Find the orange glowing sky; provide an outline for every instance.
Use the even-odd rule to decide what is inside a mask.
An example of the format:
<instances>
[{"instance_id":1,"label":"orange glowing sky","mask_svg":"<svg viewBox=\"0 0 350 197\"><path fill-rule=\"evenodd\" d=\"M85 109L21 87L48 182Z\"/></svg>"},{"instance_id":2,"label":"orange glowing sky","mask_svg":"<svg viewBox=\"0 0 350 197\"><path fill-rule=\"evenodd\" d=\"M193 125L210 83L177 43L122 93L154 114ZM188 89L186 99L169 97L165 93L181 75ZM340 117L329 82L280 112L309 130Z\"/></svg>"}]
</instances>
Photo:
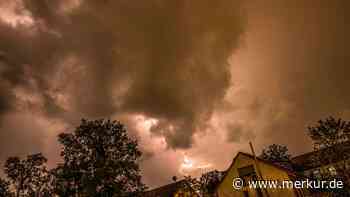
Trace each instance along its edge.
<instances>
[{"instance_id":1,"label":"orange glowing sky","mask_svg":"<svg viewBox=\"0 0 350 197\"><path fill-rule=\"evenodd\" d=\"M126 124L131 136L137 139L145 156L141 164L144 182L152 187L169 183L174 175L180 177L187 174L196 175L214 169L225 170L237 151L249 151L248 141L253 141L257 152L272 143L286 144L294 155L311 150L311 143L306 134L306 126L326 116L333 115L350 118L350 109L348 87L349 81L349 28L346 24L348 1L344 0L328 1L324 0L308 2L302 1L255 0L243 1L219 0L215 3L209 0L179 1L143 1L138 4L107 1L98 3L91 0L74 0L54 1L40 5L34 0L29 0L27 5L20 0L10 1L0 0L0 40L7 41L0 45L0 156L1 162L8 156L16 154L21 155L41 151L48 156L50 167L60 161L56 133L73 130L81 117L95 118L108 117L120 120Z\"/></svg>"}]
</instances>

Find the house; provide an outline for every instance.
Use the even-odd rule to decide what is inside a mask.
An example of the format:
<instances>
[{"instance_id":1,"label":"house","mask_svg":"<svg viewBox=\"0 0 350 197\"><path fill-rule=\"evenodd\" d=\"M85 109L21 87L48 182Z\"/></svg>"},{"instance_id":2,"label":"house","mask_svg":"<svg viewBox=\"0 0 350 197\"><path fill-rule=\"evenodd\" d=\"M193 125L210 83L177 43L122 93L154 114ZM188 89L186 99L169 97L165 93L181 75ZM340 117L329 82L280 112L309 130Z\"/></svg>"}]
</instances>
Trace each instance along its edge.
<instances>
[{"instance_id":1,"label":"house","mask_svg":"<svg viewBox=\"0 0 350 197\"><path fill-rule=\"evenodd\" d=\"M350 171L350 162L349 158L350 150L350 143L346 142L348 143L343 143L335 145L335 146L307 153L294 157L291 159L294 171L295 171L300 175L307 177L319 179L324 175L329 175L336 176L342 168L342 170ZM321 151L325 151L325 153L333 155L333 157L323 159L319 159L319 155ZM339 152L339 150L343 150L340 157L334 157L334 152ZM342 153L345 151L347 154Z\"/></svg>"},{"instance_id":2,"label":"house","mask_svg":"<svg viewBox=\"0 0 350 197\"><path fill-rule=\"evenodd\" d=\"M275 197L284 196L289 197L310 196L321 196L317 194L313 195L315 191L308 191L306 188L302 189L296 189L291 187L287 188L259 188L253 189L244 184L242 189L233 189L233 181L237 178L242 179L244 183L250 181L263 180L290 181L291 183L296 180L301 181L307 179L321 178L322 174L327 174L336 175L343 172L338 171L340 165L346 165L346 170L350 172L350 159L345 160L339 157L335 157L332 161L327 161L315 162L315 158L319 153L319 151L314 151L297 156L292 158L290 165L279 165L259 158L247 153L241 152L237 153L228 169L222 173L224 174L221 180L216 187L214 197L233 197L237 196L242 197L266 197ZM186 192L183 190L185 182L183 180L146 192L145 197L198 197L197 193L192 190ZM350 143L345 143L336 146L343 146L342 148L346 147L346 151L350 154ZM338 148L336 147L330 147L326 149L323 149L331 153L334 152L333 148Z\"/></svg>"},{"instance_id":3,"label":"house","mask_svg":"<svg viewBox=\"0 0 350 197\"><path fill-rule=\"evenodd\" d=\"M252 155L247 153L240 152L234 157L233 161L222 180L218 185L216 189L216 196L219 197L247 197L251 196L264 197L266 196L271 197L278 197L282 196L287 197L293 197L304 196L304 191L292 188L292 187L283 189L277 188L260 188L254 189L249 187L247 182L250 181L262 180L257 177L262 177L263 180L286 181L291 181L296 180L297 177L295 173L289 170L262 159L256 158ZM235 189L232 182L238 178L240 178L245 183L241 189Z\"/></svg>"}]
</instances>

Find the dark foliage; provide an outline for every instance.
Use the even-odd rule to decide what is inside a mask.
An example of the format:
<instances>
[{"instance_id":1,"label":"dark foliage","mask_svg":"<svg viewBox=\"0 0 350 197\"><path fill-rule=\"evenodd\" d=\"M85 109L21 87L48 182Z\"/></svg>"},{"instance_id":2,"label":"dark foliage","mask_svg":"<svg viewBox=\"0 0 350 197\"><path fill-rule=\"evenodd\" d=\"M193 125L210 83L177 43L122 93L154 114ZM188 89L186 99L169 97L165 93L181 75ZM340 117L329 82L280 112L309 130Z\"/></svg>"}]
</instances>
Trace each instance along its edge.
<instances>
[{"instance_id":1,"label":"dark foliage","mask_svg":"<svg viewBox=\"0 0 350 197\"><path fill-rule=\"evenodd\" d=\"M202 175L199 180L201 187L201 191L202 195L210 195L215 193L215 190L217 186L220 182L223 176L223 173L216 170L209 172Z\"/></svg>"},{"instance_id":2,"label":"dark foliage","mask_svg":"<svg viewBox=\"0 0 350 197\"><path fill-rule=\"evenodd\" d=\"M186 192L193 193L194 191L197 195L202 196L214 196L215 194L215 189L220 182L223 176L223 173L216 170L203 174L200 178L193 178L190 176L186 176L184 180L182 190Z\"/></svg>"},{"instance_id":3,"label":"dark foliage","mask_svg":"<svg viewBox=\"0 0 350 197\"><path fill-rule=\"evenodd\" d=\"M138 149L137 142L132 140L127 136L127 132L124 126L119 122L107 120L98 120L94 121L82 120L81 125L75 129L74 133L63 133L59 135L59 141L63 146L61 154L64 159L64 163L58 167L53 171L56 177L56 192L62 196L70 196L77 193L81 196L100 196L109 197L116 196L120 197L125 196L137 196L146 188L142 183L138 163L141 153Z\"/></svg>"},{"instance_id":4,"label":"dark foliage","mask_svg":"<svg viewBox=\"0 0 350 197\"><path fill-rule=\"evenodd\" d=\"M335 119L334 117L330 117L323 120L319 120L317 125L308 127L308 133L314 142L315 148L320 149L320 148L335 147L333 146L344 142L349 141L350 133L350 123L349 121L345 121L339 118L340 119Z\"/></svg>"},{"instance_id":5,"label":"dark foliage","mask_svg":"<svg viewBox=\"0 0 350 197\"><path fill-rule=\"evenodd\" d=\"M10 186L9 182L5 181L7 180L0 179L0 197L7 197L11 196L11 194L9 190L9 184Z\"/></svg>"},{"instance_id":6,"label":"dark foliage","mask_svg":"<svg viewBox=\"0 0 350 197\"><path fill-rule=\"evenodd\" d=\"M17 196L50 196L50 175L46 167L45 163L46 165L47 159L40 153L36 154L30 155L25 159L21 160L20 158L16 157L12 157L8 158L5 164L5 173L13 186L15 190L15 195Z\"/></svg>"},{"instance_id":7,"label":"dark foliage","mask_svg":"<svg viewBox=\"0 0 350 197\"><path fill-rule=\"evenodd\" d=\"M273 145L268 146L268 148L263 149L262 153L260 157L265 160L270 161L282 167L284 167L290 169L291 169L291 164L290 166L291 160L290 162L291 156L288 152L288 150L287 146L275 144L271 144Z\"/></svg>"}]
</instances>

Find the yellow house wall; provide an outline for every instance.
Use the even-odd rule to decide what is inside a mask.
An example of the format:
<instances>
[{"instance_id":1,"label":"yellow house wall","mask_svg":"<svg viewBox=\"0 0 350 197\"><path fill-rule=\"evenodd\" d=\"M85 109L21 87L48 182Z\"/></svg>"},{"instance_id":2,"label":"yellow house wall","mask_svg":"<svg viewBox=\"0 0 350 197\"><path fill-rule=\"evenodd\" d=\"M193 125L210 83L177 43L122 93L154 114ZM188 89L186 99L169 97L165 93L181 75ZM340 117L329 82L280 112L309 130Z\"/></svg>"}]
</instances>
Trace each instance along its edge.
<instances>
[{"instance_id":1,"label":"yellow house wall","mask_svg":"<svg viewBox=\"0 0 350 197\"><path fill-rule=\"evenodd\" d=\"M249 165L254 165L254 160L250 157L243 154L239 154L236 159L235 163L233 165L229 170L227 175L218 187L217 191L218 197L243 197L244 195L242 190L235 190L232 185L233 179L239 177L237 168L245 167ZM286 172L266 163L257 161L264 180L291 180ZM270 197L292 197L297 196L292 189L266 189ZM257 196L254 189L244 188L249 192L249 196ZM265 197L264 189L261 190ZM256 173L258 171L255 169Z\"/></svg>"}]
</instances>

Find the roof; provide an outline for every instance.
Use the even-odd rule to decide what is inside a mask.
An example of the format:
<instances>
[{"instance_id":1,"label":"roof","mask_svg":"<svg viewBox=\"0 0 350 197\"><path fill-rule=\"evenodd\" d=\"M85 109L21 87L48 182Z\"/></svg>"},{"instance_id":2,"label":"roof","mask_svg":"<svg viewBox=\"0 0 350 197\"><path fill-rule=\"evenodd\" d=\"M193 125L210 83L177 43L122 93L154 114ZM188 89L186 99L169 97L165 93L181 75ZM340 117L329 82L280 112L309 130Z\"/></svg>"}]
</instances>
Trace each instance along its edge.
<instances>
[{"instance_id":1,"label":"roof","mask_svg":"<svg viewBox=\"0 0 350 197\"><path fill-rule=\"evenodd\" d=\"M274 167L286 172L287 174L291 176L295 176L295 173L291 170L280 165L274 163L270 161L263 159L259 157L256 157L256 159L260 162L262 162L266 164ZM239 152L236 156L237 158L238 154L242 154L253 159L254 159L254 156L250 154L242 152ZM232 164L233 166L233 163Z\"/></svg>"},{"instance_id":2,"label":"roof","mask_svg":"<svg viewBox=\"0 0 350 197\"><path fill-rule=\"evenodd\" d=\"M328 151L328 150L333 151L332 149L335 148L333 147L330 147L316 151L309 152L304 154L293 157L291 160L294 167L296 171L301 171L318 167L322 165L326 165L330 163L330 162L325 159L326 160L321 160L321 163L317 162L315 162L315 156L317 159L317 156L320 152L325 150ZM335 147L336 148L340 146L344 146L346 151L348 148L350 151L350 142L345 142L347 143L342 143L335 146ZM336 162L341 160L343 158L338 158L333 161L334 162Z\"/></svg>"},{"instance_id":3,"label":"roof","mask_svg":"<svg viewBox=\"0 0 350 197\"><path fill-rule=\"evenodd\" d=\"M274 167L286 172L289 175L287 176L296 177L296 174L294 172L279 165L277 165L269 161L262 159L258 157L255 157L259 162L262 162L266 164ZM227 175L229 170L231 169L239 155L243 155L248 157L252 159L254 159L254 157L253 155L243 152L238 152L234 158L228 169L226 170L224 175L220 182L218 183L216 187L220 187L219 186L224 179L225 179Z\"/></svg>"},{"instance_id":4,"label":"roof","mask_svg":"<svg viewBox=\"0 0 350 197\"><path fill-rule=\"evenodd\" d=\"M145 192L144 197L173 197L174 194L183 186L184 180L182 180L166 185L162 186L158 188L152 189L154 190L147 191Z\"/></svg>"},{"instance_id":5,"label":"roof","mask_svg":"<svg viewBox=\"0 0 350 197\"><path fill-rule=\"evenodd\" d=\"M291 160L295 169L295 170L299 171L309 169L314 167L318 167L317 166L313 161L313 158L317 155L318 151L312 151L314 152L309 152L292 158Z\"/></svg>"}]
</instances>

